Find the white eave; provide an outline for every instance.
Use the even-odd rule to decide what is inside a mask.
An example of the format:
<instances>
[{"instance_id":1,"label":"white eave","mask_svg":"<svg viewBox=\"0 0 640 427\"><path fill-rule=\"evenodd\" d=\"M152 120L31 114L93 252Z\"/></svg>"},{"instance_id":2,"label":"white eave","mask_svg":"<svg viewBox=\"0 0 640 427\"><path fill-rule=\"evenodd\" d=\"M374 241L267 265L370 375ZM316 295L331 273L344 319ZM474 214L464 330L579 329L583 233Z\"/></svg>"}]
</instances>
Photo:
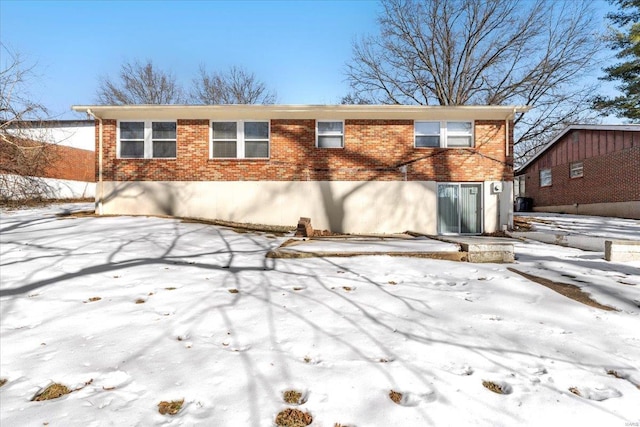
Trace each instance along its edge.
<instances>
[{"instance_id":1,"label":"white eave","mask_svg":"<svg viewBox=\"0 0 640 427\"><path fill-rule=\"evenodd\" d=\"M577 124L575 125L569 125L561 131L548 143L541 149L530 159L524 164L515 170L514 174L518 174L527 168L541 156L559 140L568 133L573 130L589 130L612 131L640 131L640 125L596 125L598 124L590 125L581 125Z\"/></svg>"},{"instance_id":2,"label":"white eave","mask_svg":"<svg viewBox=\"0 0 640 427\"><path fill-rule=\"evenodd\" d=\"M79 112L91 112L102 119L130 120L153 119L171 119L243 120L260 119L388 119L405 120L502 120L513 119L516 113L522 113L530 110L529 106L425 106L403 105L116 105L73 105L72 110Z\"/></svg>"}]
</instances>

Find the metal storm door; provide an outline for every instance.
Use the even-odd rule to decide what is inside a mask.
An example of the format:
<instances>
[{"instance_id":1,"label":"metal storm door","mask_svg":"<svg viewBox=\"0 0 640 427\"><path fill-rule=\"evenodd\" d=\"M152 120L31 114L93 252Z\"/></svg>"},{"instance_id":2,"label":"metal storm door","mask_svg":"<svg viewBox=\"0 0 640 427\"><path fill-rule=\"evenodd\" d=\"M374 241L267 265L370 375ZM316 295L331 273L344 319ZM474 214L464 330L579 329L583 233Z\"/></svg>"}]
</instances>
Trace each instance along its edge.
<instances>
[{"instance_id":1,"label":"metal storm door","mask_svg":"<svg viewBox=\"0 0 640 427\"><path fill-rule=\"evenodd\" d=\"M478 234L482 233L482 184L438 184L438 234Z\"/></svg>"}]
</instances>

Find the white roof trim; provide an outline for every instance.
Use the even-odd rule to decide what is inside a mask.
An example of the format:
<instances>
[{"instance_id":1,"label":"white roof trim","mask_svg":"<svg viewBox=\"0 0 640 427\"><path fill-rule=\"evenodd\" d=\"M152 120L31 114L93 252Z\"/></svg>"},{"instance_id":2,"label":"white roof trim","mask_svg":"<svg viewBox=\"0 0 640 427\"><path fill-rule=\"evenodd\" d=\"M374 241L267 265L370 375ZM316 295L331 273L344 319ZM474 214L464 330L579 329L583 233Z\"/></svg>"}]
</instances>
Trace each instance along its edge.
<instances>
[{"instance_id":1,"label":"white roof trim","mask_svg":"<svg viewBox=\"0 0 640 427\"><path fill-rule=\"evenodd\" d=\"M376 119L419 120L440 119L461 120L500 120L513 119L516 113L529 111L530 107L526 106L426 106L404 105L257 105L106 105L73 105L72 110L79 112L90 112L103 119L196 119L218 120L231 119L235 120L246 119Z\"/></svg>"},{"instance_id":2,"label":"white roof trim","mask_svg":"<svg viewBox=\"0 0 640 427\"><path fill-rule=\"evenodd\" d=\"M539 157L543 154L567 133L573 130L594 130L613 131L617 130L620 131L640 131L640 125L627 125L620 124L616 125L569 125L561 131L548 143L524 164L514 171L514 175L520 172L529 166Z\"/></svg>"}]
</instances>

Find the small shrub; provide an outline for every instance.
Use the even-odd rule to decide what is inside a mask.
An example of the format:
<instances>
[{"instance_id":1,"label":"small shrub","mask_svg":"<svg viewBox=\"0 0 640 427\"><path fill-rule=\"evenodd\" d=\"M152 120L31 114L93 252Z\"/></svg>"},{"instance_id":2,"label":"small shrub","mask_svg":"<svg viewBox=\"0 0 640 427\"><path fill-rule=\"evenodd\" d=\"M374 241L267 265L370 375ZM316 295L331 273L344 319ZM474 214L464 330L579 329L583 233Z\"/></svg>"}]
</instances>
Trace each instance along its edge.
<instances>
[{"instance_id":1,"label":"small shrub","mask_svg":"<svg viewBox=\"0 0 640 427\"><path fill-rule=\"evenodd\" d=\"M306 402L305 401L303 394L295 390L286 390L283 394L283 400L287 403L296 405L300 405Z\"/></svg>"},{"instance_id":2,"label":"small shrub","mask_svg":"<svg viewBox=\"0 0 640 427\"><path fill-rule=\"evenodd\" d=\"M174 415L178 413L181 409L184 402L184 399L177 401L161 401L158 405L158 410L160 414L164 415L168 414L169 415Z\"/></svg>"},{"instance_id":3,"label":"small shrub","mask_svg":"<svg viewBox=\"0 0 640 427\"><path fill-rule=\"evenodd\" d=\"M40 392L33 397L31 401L42 401L55 399L67 394L71 393L71 390L63 384L55 383L50 385Z\"/></svg>"},{"instance_id":4,"label":"small shrub","mask_svg":"<svg viewBox=\"0 0 640 427\"><path fill-rule=\"evenodd\" d=\"M239 290L234 288L230 289L227 291L230 293L235 294L239 293Z\"/></svg>"},{"instance_id":5,"label":"small shrub","mask_svg":"<svg viewBox=\"0 0 640 427\"><path fill-rule=\"evenodd\" d=\"M146 302L144 299L139 298L140 299L138 299L134 302L137 304L142 304Z\"/></svg>"},{"instance_id":6,"label":"small shrub","mask_svg":"<svg viewBox=\"0 0 640 427\"><path fill-rule=\"evenodd\" d=\"M572 393L578 396L581 396L581 394L578 388L576 387L570 387L569 390Z\"/></svg>"},{"instance_id":7,"label":"small shrub","mask_svg":"<svg viewBox=\"0 0 640 427\"><path fill-rule=\"evenodd\" d=\"M0 387L4 386L8 381L6 378L0 378Z\"/></svg>"},{"instance_id":8,"label":"small shrub","mask_svg":"<svg viewBox=\"0 0 640 427\"><path fill-rule=\"evenodd\" d=\"M309 413L301 411L297 409L287 408L276 415L275 424L279 427L303 427L307 426L311 424L313 420L312 416Z\"/></svg>"},{"instance_id":9,"label":"small shrub","mask_svg":"<svg viewBox=\"0 0 640 427\"><path fill-rule=\"evenodd\" d=\"M401 401L403 396L402 393L392 390L390 390L389 394L389 398L395 403L399 405Z\"/></svg>"},{"instance_id":10,"label":"small shrub","mask_svg":"<svg viewBox=\"0 0 640 427\"><path fill-rule=\"evenodd\" d=\"M502 385L495 383L491 381L483 381L482 384L484 387L495 393L500 394L509 394L510 392L509 390L504 388Z\"/></svg>"},{"instance_id":11,"label":"small shrub","mask_svg":"<svg viewBox=\"0 0 640 427\"><path fill-rule=\"evenodd\" d=\"M90 302L95 302L101 300L101 297L92 297L87 300Z\"/></svg>"}]
</instances>

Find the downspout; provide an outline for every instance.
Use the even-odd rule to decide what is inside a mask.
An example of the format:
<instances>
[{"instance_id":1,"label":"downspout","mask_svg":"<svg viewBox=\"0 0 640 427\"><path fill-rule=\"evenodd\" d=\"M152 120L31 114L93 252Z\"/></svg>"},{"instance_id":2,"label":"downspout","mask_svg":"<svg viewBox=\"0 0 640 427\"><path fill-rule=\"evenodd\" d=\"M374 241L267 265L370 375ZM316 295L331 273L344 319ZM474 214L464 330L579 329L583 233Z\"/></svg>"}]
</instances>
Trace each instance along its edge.
<instances>
[{"instance_id":1,"label":"downspout","mask_svg":"<svg viewBox=\"0 0 640 427\"><path fill-rule=\"evenodd\" d=\"M513 108L513 112L505 119L505 128L506 134L505 138L506 142L505 153L506 151L506 156L509 156L510 150L509 151L510 137L510 129L509 122L512 117L515 121L515 116L517 112L517 108ZM509 212L506 227L512 230L513 226L513 209L509 207ZM498 226L502 228L501 219L500 194L498 197ZM512 206L512 204L514 193L514 188L515 182L512 178L511 185L510 206ZM512 161L512 170L515 171L515 155L514 157L514 161Z\"/></svg>"},{"instance_id":2,"label":"downspout","mask_svg":"<svg viewBox=\"0 0 640 427\"><path fill-rule=\"evenodd\" d=\"M103 124L102 119L96 116L91 110L92 109L87 109L87 114L91 116L99 122L99 130L98 153L98 185L97 210L98 215L103 215L103 196L104 192L103 187Z\"/></svg>"}]
</instances>

